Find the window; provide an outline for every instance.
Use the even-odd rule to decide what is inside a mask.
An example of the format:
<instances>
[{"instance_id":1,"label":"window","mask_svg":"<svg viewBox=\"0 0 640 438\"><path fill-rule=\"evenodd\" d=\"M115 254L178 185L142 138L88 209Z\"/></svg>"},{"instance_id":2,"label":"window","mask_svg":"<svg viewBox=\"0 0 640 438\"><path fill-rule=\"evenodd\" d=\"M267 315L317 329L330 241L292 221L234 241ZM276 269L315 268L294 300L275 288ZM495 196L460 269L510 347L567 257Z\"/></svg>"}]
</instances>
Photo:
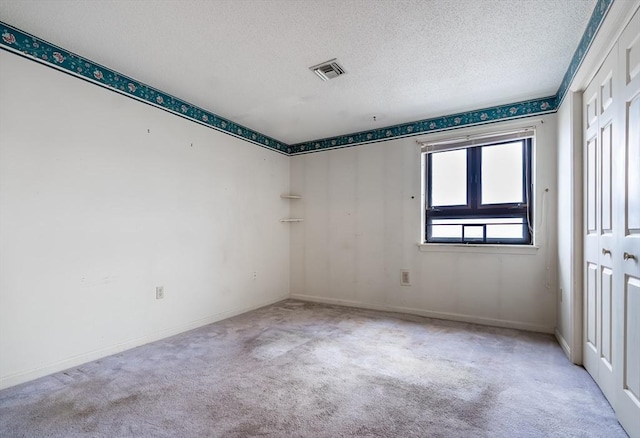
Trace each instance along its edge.
<instances>
[{"instance_id":1,"label":"window","mask_svg":"<svg viewBox=\"0 0 640 438\"><path fill-rule=\"evenodd\" d=\"M532 191L531 166L533 129L522 131L433 143L426 143L423 148L425 187L425 242L430 243L517 244L527 245L532 243L531 225L532 221L531 197Z\"/></svg>"}]
</instances>

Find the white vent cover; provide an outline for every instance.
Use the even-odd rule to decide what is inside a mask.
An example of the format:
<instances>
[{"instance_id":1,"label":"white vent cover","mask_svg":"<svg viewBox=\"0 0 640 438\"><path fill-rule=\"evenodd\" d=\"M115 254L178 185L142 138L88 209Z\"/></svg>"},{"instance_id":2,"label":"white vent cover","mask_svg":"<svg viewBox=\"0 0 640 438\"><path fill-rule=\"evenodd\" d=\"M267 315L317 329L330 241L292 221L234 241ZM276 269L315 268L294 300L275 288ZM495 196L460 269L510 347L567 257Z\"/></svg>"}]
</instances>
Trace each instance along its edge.
<instances>
[{"instance_id":1,"label":"white vent cover","mask_svg":"<svg viewBox=\"0 0 640 438\"><path fill-rule=\"evenodd\" d=\"M330 60L314 66L310 67L313 72L324 81L335 78L346 73L344 69L338 64L336 58Z\"/></svg>"}]
</instances>

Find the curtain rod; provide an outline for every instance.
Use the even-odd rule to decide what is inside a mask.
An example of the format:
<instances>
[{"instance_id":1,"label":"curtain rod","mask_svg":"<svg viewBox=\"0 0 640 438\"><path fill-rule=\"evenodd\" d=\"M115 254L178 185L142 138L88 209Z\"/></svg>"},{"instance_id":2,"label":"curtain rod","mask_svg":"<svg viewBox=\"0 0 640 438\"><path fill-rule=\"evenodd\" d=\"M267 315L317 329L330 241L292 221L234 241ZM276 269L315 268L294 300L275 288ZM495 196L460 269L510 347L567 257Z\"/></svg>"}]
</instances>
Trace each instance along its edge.
<instances>
[{"instance_id":1,"label":"curtain rod","mask_svg":"<svg viewBox=\"0 0 640 438\"><path fill-rule=\"evenodd\" d=\"M498 131L493 131L480 134L474 134L463 136L450 138L446 138L439 140L416 140L416 143L422 146L429 146L442 145L461 142L494 137L499 136L503 136L511 134L518 134L536 130L536 126L529 126L525 127L514 129Z\"/></svg>"}]
</instances>

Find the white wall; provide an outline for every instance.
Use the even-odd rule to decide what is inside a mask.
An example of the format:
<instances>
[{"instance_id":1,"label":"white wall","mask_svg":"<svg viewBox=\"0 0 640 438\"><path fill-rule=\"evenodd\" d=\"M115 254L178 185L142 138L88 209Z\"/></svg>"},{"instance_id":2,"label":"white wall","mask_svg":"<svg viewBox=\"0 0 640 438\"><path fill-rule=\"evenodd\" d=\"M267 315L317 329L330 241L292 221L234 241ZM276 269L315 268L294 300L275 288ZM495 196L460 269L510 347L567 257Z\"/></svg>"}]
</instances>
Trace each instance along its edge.
<instances>
[{"instance_id":1,"label":"white wall","mask_svg":"<svg viewBox=\"0 0 640 438\"><path fill-rule=\"evenodd\" d=\"M568 357L575 363L582 363L582 298L582 189L582 95L578 92L569 92L558 110L558 211L558 284L559 288L556 336Z\"/></svg>"},{"instance_id":2,"label":"white wall","mask_svg":"<svg viewBox=\"0 0 640 438\"><path fill-rule=\"evenodd\" d=\"M289 204L278 197L289 188L289 158L199 125L9 53L0 50L0 387L9 386L287 297L289 276L289 226L278 221L289 213ZM165 286L165 300L155 300L155 285Z\"/></svg>"},{"instance_id":3,"label":"white wall","mask_svg":"<svg viewBox=\"0 0 640 438\"><path fill-rule=\"evenodd\" d=\"M291 292L293 297L349 305L406 312L552 333L555 326L557 285L556 206L556 114L515 122L525 126L538 125L535 153L536 242L538 249L501 249L436 245L419 248L421 224L421 176L420 149L414 138L403 139L291 157L291 191L304 197L292 204L292 215L304 217L304 222L292 225L291 240ZM463 129L445 135L457 135L485 130L501 130L505 124L494 124L489 126ZM410 269L412 286L400 286L400 269Z\"/></svg>"}]
</instances>

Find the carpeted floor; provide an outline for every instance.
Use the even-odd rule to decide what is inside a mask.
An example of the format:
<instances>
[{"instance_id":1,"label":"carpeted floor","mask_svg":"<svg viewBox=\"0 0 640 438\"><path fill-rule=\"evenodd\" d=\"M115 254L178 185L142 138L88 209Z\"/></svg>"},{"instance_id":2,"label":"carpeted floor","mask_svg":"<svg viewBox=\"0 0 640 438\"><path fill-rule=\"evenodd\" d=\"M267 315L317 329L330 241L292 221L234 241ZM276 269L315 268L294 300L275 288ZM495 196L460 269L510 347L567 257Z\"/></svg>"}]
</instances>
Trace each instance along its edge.
<instances>
[{"instance_id":1,"label":"carpeted floor","mask_svg":"<svg viewBox=\"0 0 640 438\"><path fill-rule=\"evenodd\" d=\"M248 436L303 437L626 437L608 403L584 369L570 364L552 336L408 316L287 300L255 311L12 388L0 391L0 437L243 437Z\"/></svg>"}]
</instances>

